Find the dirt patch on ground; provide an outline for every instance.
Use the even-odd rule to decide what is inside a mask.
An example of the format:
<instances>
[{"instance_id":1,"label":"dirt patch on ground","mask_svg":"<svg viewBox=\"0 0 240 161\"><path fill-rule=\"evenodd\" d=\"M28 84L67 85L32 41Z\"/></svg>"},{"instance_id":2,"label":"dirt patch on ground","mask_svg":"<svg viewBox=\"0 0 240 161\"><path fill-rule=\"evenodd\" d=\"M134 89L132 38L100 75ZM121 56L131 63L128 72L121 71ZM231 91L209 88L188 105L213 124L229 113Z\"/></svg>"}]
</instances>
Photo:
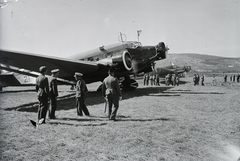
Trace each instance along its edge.
<instances>
[{"instance_id":1,"label":"dirt patch on ground","mask_svg":"<svg viewBox=\"0 0 240 161\"><path fill-rule=\"evenodd\" d=\"M70 91L69 96L58 99L58 109L56 113L57 120L48 120L47 124L34 128L30 123L29 119L36 120L37 116L36 110L37 108L36 103L29 104L27 101L25 106L13 106L0 110L0 125L1 133L0 146L1 144L0 152L1 160L111 160L185 160L228 161L237 160L240 155L240 103L239 99L240 91L240 85L236 83L212 86L206 82L206 86L195 86L191 83L184 84L177 87L166 87L164 84L159 87L151 86L145 87L140 80L140 86L135 92L123 92L123 99L120 103L120 108L118 112L117 121L108 121L104 113L104 101L100 93L96 92L90 92L88 96L87 103L91 116L78 117L75 108L75 98ZM18 95L19 99L24 99Z\"/></svg>"}]
</instances>

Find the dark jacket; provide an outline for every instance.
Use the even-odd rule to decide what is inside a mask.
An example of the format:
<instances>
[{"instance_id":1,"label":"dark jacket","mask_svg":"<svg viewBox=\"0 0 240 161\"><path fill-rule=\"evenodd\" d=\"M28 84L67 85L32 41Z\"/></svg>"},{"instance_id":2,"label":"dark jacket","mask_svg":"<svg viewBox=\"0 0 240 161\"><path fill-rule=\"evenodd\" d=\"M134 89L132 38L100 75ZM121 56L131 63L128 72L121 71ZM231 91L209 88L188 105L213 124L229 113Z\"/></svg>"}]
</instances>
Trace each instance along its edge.
<instances>
[{"instance_id":1,"label":"dark jacket","mask_svg":"<svg viewBox=\"0 0 240 161\"><path fill-rule=\"evenodd\" d=\"M56 78L51 76L50 78L49 76L49 91L50 97L57 97L58 95L57 78L56 80Z\"/></svg>"},{"instance_id":2,"label":"dark jacket","mask_svg":"<svg viewBox=\"0 0 240 161\"><path fill-rule=\"evenodd\" d=\"M42 75L39 75L36 79L36 87L37 95L38 97L42 97L46 96L46 98L49 94L49 87L48 78L45 76L41 74Z\"/></svg>"}]
</instances>

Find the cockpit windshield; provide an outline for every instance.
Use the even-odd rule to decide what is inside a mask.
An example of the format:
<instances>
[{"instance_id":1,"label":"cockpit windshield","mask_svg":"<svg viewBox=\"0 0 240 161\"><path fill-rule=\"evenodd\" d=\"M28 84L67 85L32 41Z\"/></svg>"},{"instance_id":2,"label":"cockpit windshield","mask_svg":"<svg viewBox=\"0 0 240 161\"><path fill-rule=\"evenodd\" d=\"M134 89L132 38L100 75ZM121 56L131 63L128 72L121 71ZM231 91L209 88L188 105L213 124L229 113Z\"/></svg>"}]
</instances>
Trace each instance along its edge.
<instances>
[{"instance_id":1,"label":"cockpit windshield","mask_svg":"<svg viewBox=\"0 0 240 161\"><path fill-rule=\"evenodd\" d=\"M142 46L141 42L134 41L132 42L131 43L130 47L133 48L137 48L141 46Z\"/></svg>"}]
</instances>

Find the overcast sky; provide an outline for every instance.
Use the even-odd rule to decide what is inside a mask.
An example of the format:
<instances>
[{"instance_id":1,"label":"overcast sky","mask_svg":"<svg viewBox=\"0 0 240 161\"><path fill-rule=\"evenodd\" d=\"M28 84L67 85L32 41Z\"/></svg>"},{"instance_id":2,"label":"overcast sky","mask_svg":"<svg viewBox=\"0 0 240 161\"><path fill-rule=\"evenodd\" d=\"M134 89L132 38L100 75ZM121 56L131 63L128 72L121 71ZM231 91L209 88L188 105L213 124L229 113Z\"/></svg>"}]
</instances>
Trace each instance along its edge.
<instances>
[{"instance_id":1,"label":"overcast sky","mask_svg":"<svg viewBox=\"0 0 240 161\"><path fill-rule=\"evenodd\" d=\"M103 45L118 43L118 39L120 32L126 35L126 40L130 41L137 40L137 30L142 30L140 40L143 45L154 45L163 40L170 48L169 53L195 53L213 55L228 57L240 57L240 0L19 0L13 2L6 7L0 9L0 48L19 51L62 57L78 53L97 48Z\"/></svg>"}]
</instances>

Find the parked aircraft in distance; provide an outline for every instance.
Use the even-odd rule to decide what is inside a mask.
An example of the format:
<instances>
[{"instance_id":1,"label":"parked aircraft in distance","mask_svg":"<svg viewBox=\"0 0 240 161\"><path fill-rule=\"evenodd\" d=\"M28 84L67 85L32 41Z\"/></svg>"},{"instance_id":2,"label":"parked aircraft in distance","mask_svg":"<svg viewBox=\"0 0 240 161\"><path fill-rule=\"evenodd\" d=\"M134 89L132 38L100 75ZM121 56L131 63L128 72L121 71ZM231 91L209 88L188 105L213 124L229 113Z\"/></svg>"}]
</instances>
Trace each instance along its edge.
<instances>
[{"instance_id":1,"label":"parked aircraft in distance","mask_svg":"<svg viewBox=\"0 0 240 161\"><path fill-rule=\"evenodd\" d=\"M137 81L133 78L131 76L138 73L144 72L144 73L152 71L152 67L155 61L167 58L166 57L166 53L169 49L165 45L163 41L154 46L142 46L140 42L132 41L126 41L124 42L106 46L102 46L94 50L74 55L66 59L48 56L18 52L13 51L9 51L1 49L0 52L0 63L20 68L23 68L31 71L38 72L40 66L47 66L48 72L56 68L60 69L59 78L64 82L69 84L73 84L74 78L73 76L75 72L79 72L83 73L86 83L89 83L101 81L108 75L107 71L109 67L114 67L116 72L115 73L116 77L120 79L124 90L132 90L137 89L138 85ZM24 74L29 75L29 72Z\"/></svg>"},{"instance_id":2,"label":"parked aircraft in distance","mask_svg":"<svg viewBox=\"0 0 240 161\"><path fill-rule=\"evenodd\" d=\"M185 72L189 72L191 70L191 66L178 66L172 63L171 64L171 65L163 67L159 67L155 69L153 70L155 71L148 73L151 74L158 74L160 78L161 77L164 78L167 76L165 75L172 74L178 74L179 77L183 77Z\"/></svg>"}]
</instances>

